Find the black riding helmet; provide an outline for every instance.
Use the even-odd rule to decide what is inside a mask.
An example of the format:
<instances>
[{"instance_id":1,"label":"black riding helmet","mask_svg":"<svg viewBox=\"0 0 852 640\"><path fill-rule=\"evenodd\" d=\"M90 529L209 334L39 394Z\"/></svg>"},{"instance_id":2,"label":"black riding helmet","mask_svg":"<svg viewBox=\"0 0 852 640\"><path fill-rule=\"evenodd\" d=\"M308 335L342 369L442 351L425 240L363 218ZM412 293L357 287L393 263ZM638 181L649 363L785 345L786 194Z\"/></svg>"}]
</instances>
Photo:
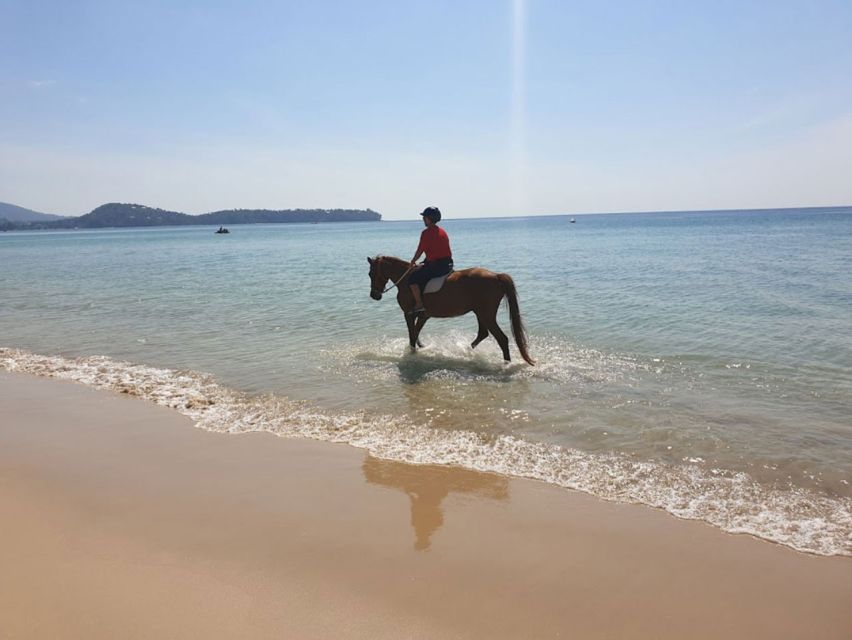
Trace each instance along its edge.
<instances>
[{"instance_id":1,"label":"black riding helmet","mask_svg":"<svg viewBox=\"0 0 852 640\"><path fill-rule=\"evenodd\" d=\"M429 217L434 223L438 223L441 219L441 214L440 210L436 207L427 207L420 215L424 217Z\"/></svg>"}]
</instances>

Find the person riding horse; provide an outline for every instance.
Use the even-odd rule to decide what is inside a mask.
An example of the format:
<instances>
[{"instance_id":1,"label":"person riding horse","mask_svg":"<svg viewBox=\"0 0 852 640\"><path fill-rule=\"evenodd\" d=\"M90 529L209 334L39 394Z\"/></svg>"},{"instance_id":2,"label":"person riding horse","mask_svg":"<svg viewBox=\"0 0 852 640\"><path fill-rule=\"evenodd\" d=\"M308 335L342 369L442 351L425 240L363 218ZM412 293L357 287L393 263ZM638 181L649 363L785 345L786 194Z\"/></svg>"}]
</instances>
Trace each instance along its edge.
<instances>
[{"instance_id":1,"label":"person riding horse","mask_svg":"<svg viewBox=\"0 0 852 640\"><path fill-rule=\"evenodd\" d=\"M425 323L431 318L451 318L474 312L478 325L478 332L470 347L474 348L490 335L498 342L505 361L510 361L509 339L497 323L497 312L503 299L507 299L512 333L522 358L531 365L535 363L528 351L527 335L521 316L516 288L512 277L505 273L496 273L477 266L454 272L449 239L445 231L435 224L441 220L441 212L435 207L428 207L421 213L426 228L423 232L414 258L409 261L396 257L380 255L366 258L369 264L370 297L379 302L385 293L397 287L397 302L404 315L408 330L410 347L413 351L422 346L419 337ZM439 291L427 294L426 309L421 288L433 277L448 276ZM417 261L424 252L427 260L420 268L415 270Z\"/></svg>"},{"instance_id":2,"label":"person riding horse","mask_svg":"<svg viewBox=\"0 0 852 640\"><path fill-rule=\"evenodd\" d=\"M425 228L422 233L416 252L410 263L411 270L416 268L409 277L409 286L415 301L414 309L410 313L415 316L425 311L422 300L422 289L430 279L446 275L453 270L453 260L448 236L445 230L437 225L442 216L440 210L436 207L427 207L421 214ZM417 261L425 252L425 259L423 264L417 269Z\"/></svg>"}]
</instances>

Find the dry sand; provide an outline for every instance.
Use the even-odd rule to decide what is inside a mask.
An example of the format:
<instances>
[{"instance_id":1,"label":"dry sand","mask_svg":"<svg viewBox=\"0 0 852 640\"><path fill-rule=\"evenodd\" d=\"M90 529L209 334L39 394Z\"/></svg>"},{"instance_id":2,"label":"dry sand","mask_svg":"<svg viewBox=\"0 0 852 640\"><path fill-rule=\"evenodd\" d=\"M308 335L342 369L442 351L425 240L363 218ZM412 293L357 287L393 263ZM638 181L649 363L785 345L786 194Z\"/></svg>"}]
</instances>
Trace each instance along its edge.
<instances>
[{"instance_id":1,"label":"dry sand","mask_svg":"<svg viewBox=\"0 0 852 640\"><path fill-rule=\"evenodd\" d=\"M745 536L733 536L641 506L613 504L539 483L435 466L418 467L379 460L349 447L256 434L232 436L199 431L175 411L71 383L0 372L0 638L727 638L852 638L852 559L810 556Z\"/></svg>"}]
</instances>

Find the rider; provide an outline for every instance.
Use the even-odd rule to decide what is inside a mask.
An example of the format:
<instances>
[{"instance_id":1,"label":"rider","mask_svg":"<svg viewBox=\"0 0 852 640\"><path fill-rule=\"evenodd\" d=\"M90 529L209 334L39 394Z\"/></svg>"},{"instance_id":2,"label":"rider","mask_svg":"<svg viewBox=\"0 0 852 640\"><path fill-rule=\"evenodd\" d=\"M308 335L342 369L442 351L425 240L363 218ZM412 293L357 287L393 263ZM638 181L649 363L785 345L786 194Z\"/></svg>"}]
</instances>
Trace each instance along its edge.
<instances>
[{"instance_id":1,"label":"rider","mask_svg":"<svg viewBox=\"0 0 852 640\"><path fill-rule=\"evenodd\" d=\"M412 269L416 268L416 263L420 256L425 253L426 259L422 266L413 272L409 278L409 285L415 301L415 305L411 313L416 314L424 312L421 294L421 289L431 278L443 276L451 272L453 268L452 254L448 236L445 230L437 225L441 218L441 211L436 207L428 207L420 214L427 229L423 230L417 250L410 264Z\"/></svg>"}]
</instances>

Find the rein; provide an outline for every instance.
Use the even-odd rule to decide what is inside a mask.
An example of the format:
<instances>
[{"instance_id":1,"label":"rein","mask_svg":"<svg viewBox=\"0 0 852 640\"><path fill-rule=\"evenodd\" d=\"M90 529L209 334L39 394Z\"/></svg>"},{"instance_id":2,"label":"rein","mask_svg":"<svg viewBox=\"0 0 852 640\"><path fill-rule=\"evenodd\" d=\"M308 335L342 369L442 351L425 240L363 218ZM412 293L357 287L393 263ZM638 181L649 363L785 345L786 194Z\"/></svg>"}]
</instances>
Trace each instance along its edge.
<instances>
[{"instance_id":1,"label":"rein","mask_svg":"<svg viewBox=\"0 0 852 640\"><path fill-rule=\"evenodd\" d=\"M410 266L408 268L397 281L388 286L382 291L380 292L382 295L386 293L396 287L397 287L400 282L411 272L414 267ZM373 291L377 291L374 288Z\"/></svg>"}]
</instances>

